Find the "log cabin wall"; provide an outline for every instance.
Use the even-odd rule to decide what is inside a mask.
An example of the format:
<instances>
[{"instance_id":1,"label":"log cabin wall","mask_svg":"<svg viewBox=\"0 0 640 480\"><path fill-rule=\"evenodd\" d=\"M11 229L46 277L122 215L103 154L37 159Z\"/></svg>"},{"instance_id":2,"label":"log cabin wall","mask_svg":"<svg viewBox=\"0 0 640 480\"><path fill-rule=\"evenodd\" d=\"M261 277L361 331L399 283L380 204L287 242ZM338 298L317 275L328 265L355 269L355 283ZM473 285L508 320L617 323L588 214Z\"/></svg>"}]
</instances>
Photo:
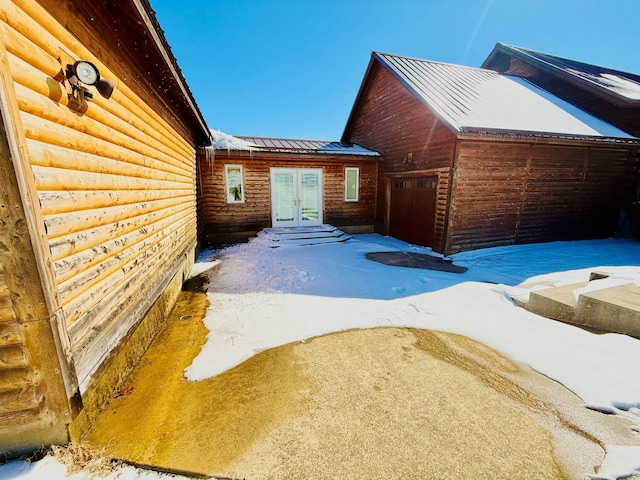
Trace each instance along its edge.
<instances>
[{"instance_id":1,"label":"log cabin wall","mask_svg":"<svg viewBox=\"0 0 640 480\"><path fill-rule=\"evenodd\" d=\"M264 228L272 227L271 208L270 168L319 168L323 170L323 221L355 233L362 231L372 231L375 215L378 157L351 155L313 154L293 154L216 150L214 158L198 157L199 176L202 192L202 212L205 235L209 243L216 244L245 240ZM227 203L225 189L224 164L243 165L245 203ZM344 202L345 167L359 167L359 200L355 202Z\"/></svg>"},{"instance_id":2,"label":"log cabin wall","mask_svg":"<svg viewBox=\"0 0 640 480\"><path fill-rule=\"evenodd\" d=\"M436 222L434 236L434 251L443 252L446 234L448 200L450 189L450 176L453 163L456 137L452 131L428 110L426 106L417 99L385 68L375 61L367 77L367 82L361 90L357 103L354 107L342 141L353 142L378 152L383 156L383 161L380 165L376 230L387 235L389 222L388 213L390 198L389 182L392 177L438 175Z\"/></svg>"},{"instance_id":3,"label":"log cabin wall","mask_svg":"<svg viewBox=\"0 0 640 480\"><path fill-rule=\"evenodd\" d=\"M448 254L468 249L515 243L516 233L522 207L524 203L523 195L526 189L530 145L506 144L487 142L461 142L458 149L453 178L447 249Z\"/></svg>"},{"instance_id":4,"label":"log cabin wall","mask_svg":"<svg viewBox=\"0 0 640 480\"><path fill-rule=\"evenodd\" d=\"M67 366L61 364L50 319L50 314L39 277L36 259L31 250L31 239L27 227L29 221L23 207L5 129L5 121L0 122L0 177L2 181L0 192L0 461L8 452L19 453L35 444L66 440L65 424L71 421L71 412L69 399L72 395L73 385L67 390L62 376Z\"/></svg>"},{"instance_id":5,"label":"log cabin wall","mask_svg":"<svg viewBox=\"0 0 640 480\"><path fill-rule=\"evenodd\" d=\"M502 245L608 237L615 233L620 211L624 201L624 186L632 167L632 161L635 150L624 146L601 146L595 142L564 144L524 143L460 140L454 173L447 253L456 253L465 250Z\"/></svg>"},{"instance_id":6,"label":"log cabin wall","mask_svg":"<svg viewBox=\"0 0 640 480\"><path fill-rule=\"evenodd\" d=\"M0 264L0 406L0 418L3 424L34 423L40 420L40 410L37 393L38 383L34 378L33 371L27 360L27 353L23 336L20 331L20 324L16 315L2 265Z\"/></svg>"},{"instance_id":7,"label":"log cabin wall","mask_svg":"<svg viewBox=\"0 0 640 480\"><path fill-rule=\"evenodd\" d=\"M7 56L4 44L0 42L0 176L2 180L0 191L0 459L9 454L18 454L44 444L67 441L66 427L77 411L77 383L70 359L65 325L60 317L53 273L40 275L50 263L44 230L41 220L29 165L19 146L24 144L19 124L19 111L7 70Z\"/></svg>"},{"instance_id":8,"label":"log cabin wall","mask_svg":"<svg viewBox=\"0 0 640 480\"><path fill-rule=\"evenodd\" d=\"M68 341L68 354L72 359L80 391L84 396L127 335L138 325L175 277L180 277L191 268L196 243L195 136L190 126L178 123L175 106L162 107L159 99L149 100L150 94L144 92L134 65L103 53L112 47L94 31L90 49L65 27L79 22L71 16L62 24L35 0L0 2L0 44L3 55L3 80L16 105L15 120L20 151L26 160L37 203L35 207L46 253L46 271L53 279L53 304ZM108 101L94 90L94 97L83 114L68 108L66 83L59 81L59 74L70 58L89 60L97 66L102 76L115 81L115 90ZM55 8L59 15L70 9L71 2L61 2ZM41 240L32 232L37 243Z\"/></svg>"}]
</instances>

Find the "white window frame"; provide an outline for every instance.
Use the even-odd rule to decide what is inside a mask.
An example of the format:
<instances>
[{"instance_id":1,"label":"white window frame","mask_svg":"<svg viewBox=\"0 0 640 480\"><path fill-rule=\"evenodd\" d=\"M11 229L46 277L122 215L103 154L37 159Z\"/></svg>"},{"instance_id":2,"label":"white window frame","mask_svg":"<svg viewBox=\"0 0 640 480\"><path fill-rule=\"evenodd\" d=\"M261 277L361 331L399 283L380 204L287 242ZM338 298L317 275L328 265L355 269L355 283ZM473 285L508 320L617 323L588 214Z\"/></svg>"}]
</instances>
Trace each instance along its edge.
<instances>
[{"instance_id":1,"label":"white window frame","mask_svg":"<svg viewBox=\"0 0 640 480\"><path fill-rule=\"evenodd\" d=\"M238 164L224 164L225 180L225 194L227 203L238 204L245 203L245 194L244 181L243 166ZM240 199L236 199L236 193L231 191L234 188L238 188L234 185L231 185L230 182L231 178L229 172L238 168L240 176L240 186L239 184L240 192Z\"/></svg>"},{"instance_id":2,"label":"white window frame","mask_svg":"<svg viewBox=\"0 0 640 480\"><path fill-rule=\"evenodd\" d=\"M359 202L359 167L345 167L344 182L344 202ZM348 195L349 190L348 185L348 176L349 178L348 171L355 171L356 178L355 193L355 198L349 198Z\"/></svg>"}]
</instances>

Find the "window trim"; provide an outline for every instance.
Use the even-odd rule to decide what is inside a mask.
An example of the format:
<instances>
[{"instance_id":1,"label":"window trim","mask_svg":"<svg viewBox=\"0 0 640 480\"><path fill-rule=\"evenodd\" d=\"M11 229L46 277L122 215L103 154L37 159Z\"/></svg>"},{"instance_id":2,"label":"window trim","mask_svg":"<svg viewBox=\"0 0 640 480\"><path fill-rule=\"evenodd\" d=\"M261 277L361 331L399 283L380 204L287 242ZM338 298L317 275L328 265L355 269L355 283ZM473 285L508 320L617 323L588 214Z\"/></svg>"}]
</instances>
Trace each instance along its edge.
<instances>
[{"instance_id":1,"label":"window trim","mask_svg":"<svg viewBox=\"0 0 640 480\"><path fill-rule=\"evenodd\" d=\"M225 182L225 192L226 202L230 204L240 204L245 203L245 195L244 178L243 165L237 164L224 164ZM229 182L229 171L232 169L239 169L240 177L240 199L238 200L234 198L234 194L232 194L230 190L235 187L231 186Z\"/></svg>"},{"instance_id":2,"label":"window trim","mask_svg":"<svg viewBox=\"0 0 640 480\"><path fill-rule=\"evenodd\" d=\"M359 202L359 173L360 167L345 167L344 174L344 202ZM348 195L349 190L348 185L348 171L355 171L356 178L355 189L355 198L349 198Z\"/></svg>"}]
</instances>

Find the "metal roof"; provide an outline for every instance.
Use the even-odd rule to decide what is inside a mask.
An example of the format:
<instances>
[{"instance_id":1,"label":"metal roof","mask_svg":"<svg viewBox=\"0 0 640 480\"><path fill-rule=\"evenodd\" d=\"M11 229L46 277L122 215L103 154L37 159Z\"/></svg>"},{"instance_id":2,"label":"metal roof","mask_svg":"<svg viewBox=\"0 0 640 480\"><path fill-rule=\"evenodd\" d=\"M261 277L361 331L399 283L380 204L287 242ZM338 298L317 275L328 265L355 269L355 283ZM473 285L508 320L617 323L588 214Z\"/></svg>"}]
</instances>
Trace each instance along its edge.
<instances>
[{"instance_id":1,"label":"metal roof","mask_svg":"<svg viewBox=\"0 0 640 480\"><path fill-rule=\"evenodd\" d=\"M505 44L498 43L491 54L483 64L483 67L489 64L492 57L499 52L512 55L534 64L545 70L562 76L571 78L578 83L590 88L594 93L609 97L621 104L640 105L640 75L563 58L552 55Z\"/></svg>"},{"instance_id":2,"label":"metal roof","mask_svg":"<svg viewBox=\"0 0 640 480\"><path fill-rule=\"evenodd\" d=\"M563 100L518 77L500 74L495 71L374 52L373 57L383 65L420 100L425 104L443 121L458 132L493 132L497 133L518 132L576 138L613 138L630 139L634 138L616 127L583 111Z\"/></svg>"},{"instance_id":3,"label":"metal roof","mask_svg":"<svg viewBox=\"0 0 640 480\"><path fill-rule=\"evenodd\" d=\"M356 144L349 143L324 141L276 138L259 137L237 136L236 138L253 145L259 151L267 151L277 153L304 153L327 154L350 155L376 156L380 156L379 153L365 148Z\"/></svg>"}]
</instances>

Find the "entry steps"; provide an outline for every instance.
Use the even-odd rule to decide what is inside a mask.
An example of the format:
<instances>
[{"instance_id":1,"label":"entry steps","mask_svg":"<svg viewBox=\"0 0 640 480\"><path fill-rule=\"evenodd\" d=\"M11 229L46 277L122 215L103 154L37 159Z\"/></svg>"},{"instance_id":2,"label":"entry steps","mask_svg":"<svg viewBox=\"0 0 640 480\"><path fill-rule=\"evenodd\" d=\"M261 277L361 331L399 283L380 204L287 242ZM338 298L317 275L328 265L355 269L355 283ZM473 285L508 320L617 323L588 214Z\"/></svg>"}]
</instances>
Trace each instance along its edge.
<instances>
[{"instance_id":1,"label":"entry steps","mask_svg":"<svg viewBox=\"0 0 640 480\"><path fill-rule=\"evenodd\" d=\"M268 247L275 248L286 245L301 245L299 246L346 242L351 236L330 225L324 224L320 226L306 227L274 228L267 228L257 233L257 239L261 242L265 243Z\"/></svg>"},{"instance_id":2,"label":"entry steps","mask_svg":"<svg viewBox=\"0 0 640 480\"><path fill-rule=\"evenodd\" d=\"M607 275L592 271L590 281L567 285L546 288L530 292L528 302L517 302L529 311L545 317L603 332L609 332L626 334L636 338L640 338L640 287L631 281L613 282L607 281Z\"/></svg>"}]
</instances>

